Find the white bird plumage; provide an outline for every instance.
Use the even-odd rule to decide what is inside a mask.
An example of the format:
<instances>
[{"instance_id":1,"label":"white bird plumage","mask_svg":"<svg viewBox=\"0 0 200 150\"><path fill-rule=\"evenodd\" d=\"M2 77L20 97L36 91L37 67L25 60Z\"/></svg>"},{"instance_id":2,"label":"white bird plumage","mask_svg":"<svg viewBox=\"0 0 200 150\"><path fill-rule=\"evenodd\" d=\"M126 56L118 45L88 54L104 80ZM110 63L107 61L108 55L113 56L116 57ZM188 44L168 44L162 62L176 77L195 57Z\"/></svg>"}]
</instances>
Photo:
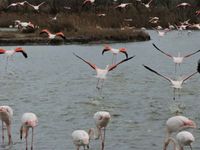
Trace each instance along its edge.
<instances>
[{"instance_id":1,"label":"white bird plumage","mask_svg":"<svg viewBox=\"0 0 200 150\"><path fill-rule=\"evenodd\" d=\"M13 111L11 107L9 106L0 106L0 119L2 122L2 141L4 144L4 124L6 125L8 137L8 144L10 145L12 143L11 130L11 124L13 115Z\"/></svg>"},{"instance_id":2,"label":"white bird plumage","mask_svg":"<svg viewBox=\"0 0 200 150\"><path fill-rule=\"evenodd\" d=\"M29 128L32 128L32 135L31 146L31 150L33 150L33 141L34 129L38 124L38 120L37 116L34 113L30 112L26 112L28 113L24 113L22 116L22 120L21 118L22 124L20 130L20 138L22 139L24 135L26 142L26 149L28 149L28 136Z\"/></svg>"},{"instance_id":3,"label":"white bird plumage","mask_svg":"<svg viewBox=\"0 0 200 150\"><path fill-rule=\"evenodd\" d=\"M193 120L186 118L188 117L182 116L174 116L170 118L166 121L166 134L165 141L164 145L163 150L166 150L168 145L169 144L172 133L182 131L180 130L184 130L188 128L196 128L196 124Z\"/></svg>"},{"instance_id":4,"label":"white bird plumage","mask_svg":"<svg viewBox=\"0 0 200 150\"><path fill-rule=\"evenodd\" d=\"M77 148L77 150L79 150L80 146L83 146L85 150L85 147L89 148L90 137L88 133L86 131L82 130L76 130L72 132L72 136L73 142Z\"/></svg>"}]
</instances>

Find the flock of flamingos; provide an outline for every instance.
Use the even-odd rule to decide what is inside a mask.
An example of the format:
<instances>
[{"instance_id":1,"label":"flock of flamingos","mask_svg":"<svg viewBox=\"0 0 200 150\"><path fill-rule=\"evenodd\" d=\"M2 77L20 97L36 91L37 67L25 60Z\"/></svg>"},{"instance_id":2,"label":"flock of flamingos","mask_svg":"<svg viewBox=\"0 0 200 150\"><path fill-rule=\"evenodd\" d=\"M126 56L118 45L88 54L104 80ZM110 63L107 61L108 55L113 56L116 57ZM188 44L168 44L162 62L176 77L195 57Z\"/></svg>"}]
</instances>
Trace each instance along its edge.
<instances>
[{"instance_id":1,"label":"flock of flamingos","mask_svg":"<svg viewBox=\"0 0 200 150\"><path fill-rule=\"evenodd\" d=\"M193 135L184 129L191 128L196 128L195 122L186 117L178 115L170 118L166 121L166 135L164 143L163 150L166 150L171 141L174 145L174 150L183 150L184 146L190 146L191 150L192 150L191 144L195 139ZM101 145L101 150L104 150L105 134L106 128L111 118L110 113L105 111L99 111L94 114L94 118L96 126L96 129L92 128L87 132L83 130L75 130L72 134L73 143L74 143L78 150L83 145L84 149L89 148L89 144L91 139L100 139ZM101 91L103 87L103 83L106 78L107 74L114 69L119 65L134 58L135 56L129 57L127 52L125 48L113 48L107 44L102 51L102 55L106 52L110 52L113 54L112 61L111 65L107 65L104 69L100 68L96 65L86 60L78 55L73 53L75 57L76 57L88 65L96 71L96 77L98 80L96 86L97 90ZM34 129L38 124L38 118L33 112L27 112L22 115L22 124L20 130L20 137L22 140L23 136L26 140L26 150L28 150L28 133L30 128L32 129L31 150L33 150L33 141ZM4 144L4 130L7 130L8 138L8 145L12 145L11 126L13 111L10 106L0 106L0 118L2 121L2 141ZM174 95L173 99L175 100L175 90L180 91L184 82L196 74L200 72L200 62L198 62L197 71L195 71L189 75L182 79L176 80L161 74L149 67L145 65L143 65L146 69L165 79L171 83L174 90ZM157 50L168 57L172 59L175 64L175 73L177 70L176 66L181 64L184 59L189 57L199 52L200 50L195 51L182 57L179 53L178 56L173 56L157 47L154 43L153 46ZM0 49L0 54L4 54L7 56L7 60L16 53L21 53L25 58L29 58L27 54L20 46L12 50ZM26 1L22 1L24 2L19 2L10 4L7 8L18 6L22 6L26 4L30 6L35 10L39 12L39 7L45 3L45 1L38 5L33 5ZM60 32L54 34L50 33L46 28L40 32L40 34L47 33L49 40L53 39L57 36L59 36L64 39L65 39L64 33ZM117 62L116 57L120 53L125 54L125 59ZM132 3L121 3L120 5L116 6L116 8L124 8ZM145 4L140 0L136 0L149 9L152 0ZM190 7L191 5L187 3L181 3L176 7ZM84 0L83 5L89 3L94 3L96 0ZM172 137L172 133L177 133L175 138ZM17 22L22 26L25 25L19 22ZM28 26L32 26L29 22ZM200 11L197 11L198 16Z\"/></svg>"}]
</instances>

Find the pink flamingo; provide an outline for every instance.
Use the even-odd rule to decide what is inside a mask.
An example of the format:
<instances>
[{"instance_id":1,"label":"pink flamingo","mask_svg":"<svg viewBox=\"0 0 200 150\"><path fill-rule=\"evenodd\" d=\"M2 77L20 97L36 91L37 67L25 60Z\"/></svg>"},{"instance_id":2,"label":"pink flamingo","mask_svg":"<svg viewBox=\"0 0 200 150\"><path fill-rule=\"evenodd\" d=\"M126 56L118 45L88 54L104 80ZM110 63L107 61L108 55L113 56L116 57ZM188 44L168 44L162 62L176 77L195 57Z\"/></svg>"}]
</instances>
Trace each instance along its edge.
<instances>
[{"instance_id":1,"label":"pink flamingo","mask_svg":"<svg viewBox=\"0 0 200 150\"><path fill-rule=\"evenodd\" d=\"M46 3L47 2L43 2L37 5L33 5L27 2L29 6L30 6L35 10L38 12L39 12L39 10L40 6Z\"/></svg>"},{"instance_id":2,"label":"pink flamingo","mask_svg":"<svg viewBox=\"0 0 200 150\"><path fill-rule=\"evenodd\" d=\"M129 58L127 58L123 60L116 64L109 66L108 64L105 69L101 69L96 66L96 65L89 62L85 60L79 56L74 53L73 53L76 57L80 59L86 63L92 68L96 71L97 75L95 76L99 79L98 80L96 87L98 90L101 89L102 89L104 80L106 79L106 76L108 72L113 70L114 69L120 64L125 62L133 58L135 56L133 56ZM102 80L102 84L101 87L99 87L99 83L101 79Z\"/></svg>"},{"instance_id":3,"label":"pink flamingo","mask_svg":"<svg viewBox=\"0 0 200 150\"><path fill-rule=\"evenodd\" d=\"M125 48L120 48L118 49L110 47L112 46L106 45L105 46L102 52L102 56L105 52L109 51L113 54L112 63L113 65L115 63L116 59L116 55L120 53L121 53L125 54L126 58L128 58L128 54Z\"/></svg>"},{"instance_id":4,"label":"pink flamingo","mask_svg":"<svg viewBox=\"0 0 200 150\"><path fill-rule=\"evenodd\" d=\"M11 3L7 8L7 9L11 7L21 6L25 6L24 5L29 3L26 1L21 2Z\"/></svg>"},{"instance_id":5,"label":"pink flamingo","mask_svg":"<svg viewBox=\"0 0 200 150\"><path fill-rule=\"evenodd\" d=\"M26 140L26 150L28 150L28 134L29 128L32 128L32 135L31 146L31 150L33 150L33 139L34 129L38 124L38 120L37 116L34 113L28 112L26 114L25 112L22 116L22 120L21 118L22 124L20 130L20 139L24 138L22 137L24 136Z\"/></svg>"},{"instance_id":6,"label":"pink flamingo","mask_svg":"<svg viewBox=\"0 0 200 150\"><path fill-rule=\"evenodd\" d=\"M164 146L163 150L166 150L171 138L171 134L175 132L189 128L196 128L196 125L194 121L187 118L188 117L182 116L174 116L170 118L166 121L166 136L164 144Z\"/></svg>"},{"instance_id":7,"label":"pink flamingo","mask_svg":"<svg viewBox=\"0 0 200 150\"><path fill-rule=\"evenodd\" d=\"M65 35L61 32L56 32L58 33L53 34L48 30L47 29L43 29L40 33L41 34L45 34L43 33L47 34L49 39L52 40L50 39L55 39L57 36L63 38L61 39L65 39Z\"/></svg>"},{"instance_id":8,"label":"pink flamingo","mask_svg":"<svg viewBox=\"0 0 200 150\"><path fill-rule=\"evenodd\" d=\"M118 5L114 8L125 8L130 5L132 5L132 3L122 3Z\"/></svg>"},{"instance_id":9,"label":"pink flamingo","mask_svg":"<svg viewBox=\"0 0 200 150\"><path fill-rule=\"evenodd\" d=\"M198 50L189 54L182 56L181 56L179 52L178 55L179 56L173 56L170 54L165 52L159 48L153 43L152 45L159 51L165 55L171 58L172 58L172 59L175 64L175 73L176 71L176 66L179 65L180 67L180 65L183 61L184 58L187 58L199 52L200 52L200 50Z\"/></svg>"},{"instance_id":10,"label":"pink flamingo","mask_svg":"<svg viewBox=\"0 0 200 150\"><path fill-rule=\"evenodd\" d=\"M89 150L89 145L90 139L93 133L94 132L90 132L93 130L90 129L88 133L84 130L76 130L72 132L72 136L73 142L77 148L77 150L79 150L80 146L83 146L84 148L84 150L86 146Z\"/></svg>"},{"instance_id":11,"label":"pink flamingo","mask_svg":"<svg viewBox=\"0 0 200 150\"><path fill-rule=\"evenodd\" d=\"M195 72L187 76L182 79L176 80L170 78L159 73L147 66L143 65L145 68L161 77L169 81L172 85L172 87L174 90L173 89L174 95L173 100L175 100L175 90L177 89L179 93L179 98L180 96L180 91L182 88L182 84L187 80L196 74L199 73L199 70L198 70ZM199 65L198 63L198 67L199 69Z\"/></svg>"},{"instance_id":12,"label":"pink flamingo","mask_svg":"<svg viewBox=\"0 0 200 150\"><path fill-rule=\"evenodd\" d=\"M179 132L176 136L176 141L175 139L171 137L170 140L174 145L174 150L184 150L184 146L189 146L191 150L192 150L192 146L191 145L193 141L194 143L195 139L194 137L190 132L186 131L183 131Z\"/></svg>"},{"instance_id":13,"label":"pink flamingo","mask_svg":"<svg viewBox=\"0 0 200 150\"><path fill-rule=\"evenodd\" d=\"M178 4L176 7L178 8L178 7L182 8L191 7L191 4L183 2L183 3Z\"/></svg>"},{"instance_id":14,"label":"pink flamingo","mask_svg":"<svg viewBox=\"0 0 200 150\"><path fill-rule=\"evenodd\" d=\"M12 143L11 132L11 122L13 115L13 111L11 107L9 106L0 106L0 118L2 122L2 140L4 144L4 122L5 124L7 129L8 139L8 144L10 145Z\"/></svg>"}]
</instances>

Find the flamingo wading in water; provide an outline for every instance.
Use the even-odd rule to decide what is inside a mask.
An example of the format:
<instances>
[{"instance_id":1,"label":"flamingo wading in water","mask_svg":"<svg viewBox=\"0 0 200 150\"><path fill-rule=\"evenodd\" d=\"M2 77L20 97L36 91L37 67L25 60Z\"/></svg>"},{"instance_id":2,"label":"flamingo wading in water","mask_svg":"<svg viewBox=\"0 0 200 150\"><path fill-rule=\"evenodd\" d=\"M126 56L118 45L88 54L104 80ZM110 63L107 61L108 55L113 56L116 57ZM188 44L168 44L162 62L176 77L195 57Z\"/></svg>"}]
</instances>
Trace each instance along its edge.
<instances>
[{"instance_id":1,"label":"flamingo wading in water","mask_svg":"<svg viewBox=\"0 0 200 150\"><path fill-rule=\"evenodd\" d=\"M28 150L28 136L29 128L32 128L32 135L31 146L31 150L33 150L33 141L34 129L38 124L38 120L37 116L34 113L28 112L26 114L25 112L22 116L22 120L21 118L22 124L20 130L20 137L21 141L23 137L24 136L26 140L26 150Z\"/></svg>"},{"instance_id":2,"label":"flamingo wading in water","mask_svg":"<svg viewBox=\"0 0 200 150\"><path fill-rule=\"evenodd\" d=\"M89 150L89 145L90 139L93 133L92 131L91 133L91 128L88 133L86 131L82 130L76 130L72 132L72 136L73 142L77 148L77 150L79 150L80 146L83 146L85 150L85 148L86 146Z\"/></svg>"},{"instance_id":3,"label":"flamingo wading in water","mask_svg":"<svg viewBox=\"0 0 200 150\"><path fill-rule=\"evenodd\" d=\"M161 77L169 81L169 83L170 81L174 90L174 95L173 99L175 100L175 90L177 89L179 93L179 97L180 95L180 91L182 87L182 85L183 83L194 75L200 72L199 71L197 68L197 71L193 73L188 76L184 77L183 79L175 80L163 75L159 73L147 66L143 65L145 68ZM198 63L198 69L199 67L200 63L199 65Z\"/></svg>"},{"instance_id":4,"label":"flamingo wading in water","mask_svg":"<svg viewBox=\"0 0 200 150\"><path fill-rule=\"evenodd\" d=\"M170 118L166 121L166 135L164 144L163 149L163 150L167 150L167 147L170 141L171 135L172 133L176 132L190 128L196 128L196 124L193 120L186 118L188 117L182 116L174 116Z\"/></svg>"},{"instance_id":5,"label":"flamingo wading in water","mask_svg":"<svg viewBox=\"0 0 200 150\"><path fill-rule=\"evenodd\" d=\"M93 135L94 133L94 137L97 139L99 139L100 137L101 143L101 150L104 150L105 140L106 128L111 118L111 116L109 112L105 111L99 111L95 113L93 119L94 117L96 127L97 129L97 134L96 136L93 128L90 129L90 131ZM103 133L102 131L103 128Z\"/></svg>"},{"instance_id":6,"label":"flamingo wading in water","mask_svg":"<svg viewBox=\"0 0 200 150\"><path fill-rule=\"evenodd\" d=\"M7 129L8 139L8 144L9 146L12 142L11 133L11 122L13 115L13 111L11 107L9 106L0 106L0 118L2 122L2 141L4 144L4 122L5 124Z\"/></svg>"},{"instance_id":7,"label":"flamingo wading in water","mask_svg":"<svg viewBox=\"0 0 200 150\"><path fill-rule=\"evenodd\" d=\"M176 71L176 66L179 65L180 67L180 65L183 61L184 58L187 58L199 52L200 52L200 50L198 50L192 53L185 55L186 56L181 56L179 52L178 55L179 56L173 56L170 54L165 52L159 48L153 43L152 45L159 51L165 55L173 59L173 61L175 64L175 73Z\"/></svg>"},{"instance_id":8,"label":"flamingo wading in water","mask_svg":"<svg viewBox=\"0 0 200 150\"><path fill-rule=\"evenodd\" d=\"M121 53L125 54L126 58L128 58L128 54L125 48L118 48L120 49L113 48L108 45L106 45L103 50L102 52L102 56L105 52L110 51L113 55L112 60L112 64L115 64L116 62L116 58L117 54Z\"/></svg>"},{"instance_id":9,"label":"flamingo wading in water","mask_svg":"<svg viewBox=\"0 0 200 150\"><path fill-rule=\"evenodd\" d=\"M109 66L108 64L105 69L101 69L96 66L96 65L89 62L85 60L79 56L74 53L73 53L76 57L80 59L86 63L95 70L97 74L96 76L98 79L98 81L96 87L98 90L101 89L102 89L104 80L106 79L106 76L108 72L113 70L115 68L120 64L125 62L133 58L134 56L127 58L123 60L116 64ZM99 83L101 79L102 80L102 84L100 88L99 86Z\"/></svg>"}]
</instances>

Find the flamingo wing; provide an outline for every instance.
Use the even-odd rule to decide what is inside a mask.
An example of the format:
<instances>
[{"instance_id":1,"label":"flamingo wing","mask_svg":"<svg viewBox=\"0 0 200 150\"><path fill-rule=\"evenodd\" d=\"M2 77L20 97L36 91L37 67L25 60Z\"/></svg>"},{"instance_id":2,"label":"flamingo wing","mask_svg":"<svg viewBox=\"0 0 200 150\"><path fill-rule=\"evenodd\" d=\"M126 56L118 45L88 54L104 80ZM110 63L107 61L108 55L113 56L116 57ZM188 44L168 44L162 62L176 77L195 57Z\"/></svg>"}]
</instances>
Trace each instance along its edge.
<instances>
[{"instance_id":1,"label":"flamingo wing","mask_svg":"<svg viewBox=\"0 0 200 150\"><path fill-rule=\"evenodd\" d=\"M173 58L173 56L165 52L160 49L153 43L151 44L159 51L169 57Z\"/></svg>"},{"instance_id":2,"label":"flamingo wing","mask_svg":"<svg viewBox=\"0 0 200 150\"><path fill-rule=\"evenodd\" d=\"M97 68L95 64L91 64L91 63L85 60L79 56L74 53L73 53L76 57L80 59L89 65L95 70L97 69L95 68Z\"/></svg>"},{"instance_id":3,"label":"flamingo wing","mask_svg":"<svg viewBox=\"0 0 200 150\"><path fill-rule=\"evenodd\" d=\"M15 49L15 52L19 52L23 54L22 55L26 58L28 58L28 56L26 52L20 47L19 47Z\"/></svg>"},{"instance_id":4,"label":"flamingo wing","mask_svg":"<svg viewBox=\"0 0 200 150\"><path fill-rule=\"evenodd\" d=\"M56 36L60 36L61 38L66 39L64 34L62 32L58 32L57 34L56 32Z\"/></svg>"},{"instance_id":5,"label":"flamingo wing","mask_svg":"<svg viewBox=\"0 0 200 150\"><path fill-rule=\"evenodd\" d=\"M6 51L7 50L1 49L0 50L0 54L4 54Z\"/></svg>"},{"instance_id":6,"label":"flamingo wing","mask_svg":"<svg viewBox=\"0 0 200 150\"><path fill-rule=\"evenodd\" d=\"M170 82L171 82L171 79L157 72L149 67L145 65L143 65L145 68L154 73L164 78Z\"/></svg>"},{"instance_id":7,"label":"flamingo wing","mask_svg":"<svg viewBox=\"0 0 200 150\"><path fill-rule=\"evenodd\" d=\"M111 71L115 68L120 64L125 62L135 57L136 56L132 56L132 57L127 58L123 60L116 64L110 66L108 70L109 71Z\"/></svg>"},{"instance_id":8,"label":"flamingo wing","mask_svg":"<svg viewBox=\"0 0 200 150\"><path fill-rule=\"evenodd\" d=\"M188 76L183 79L183 82L190 78L194 75L200 72L197 71Z\"/></svg>"},{"instance_id":9,"label":"flamingo wing","mask_svg":"<svg viewBox=\"0 0 200 150\"><path fill-rule=\"evenodd\" d=\"M46 2L43 2L39 4L38 7L39 7L45 3Z\"/></svg>"},{"instance_id":10,"label":"flamingo wing","mask_svg":"<svg viewBox=\"0 0 200 150\"><path fill-rule=\"evenodd\" d=\"M39 33L41 34L45 33L49 35L50 34L52 34L48 31L50 30L44 29Z\"/></svg>"},{"instance_id":11,"label":"flamingo wing","mask_svg":"<svg viewBox=\"0 0 200 150\"><path fill-rule=\"evenodd\" d=\"M102 55L105 54L103 53L111 50L111 48L109 45L105 45L105 46L102 52Z\"/></svg>"},{"instance_id":12,"label":"flamingo wing","mask_svg":"<svg viewBox=\"0 0 200 150\"><path fill-rule=\"evenodd\" d=\"M199 52L200 52L200 50L198 50L190 54L184 56L184 58L190 57L191 56Z\"/></svg>"}]
</instances>

